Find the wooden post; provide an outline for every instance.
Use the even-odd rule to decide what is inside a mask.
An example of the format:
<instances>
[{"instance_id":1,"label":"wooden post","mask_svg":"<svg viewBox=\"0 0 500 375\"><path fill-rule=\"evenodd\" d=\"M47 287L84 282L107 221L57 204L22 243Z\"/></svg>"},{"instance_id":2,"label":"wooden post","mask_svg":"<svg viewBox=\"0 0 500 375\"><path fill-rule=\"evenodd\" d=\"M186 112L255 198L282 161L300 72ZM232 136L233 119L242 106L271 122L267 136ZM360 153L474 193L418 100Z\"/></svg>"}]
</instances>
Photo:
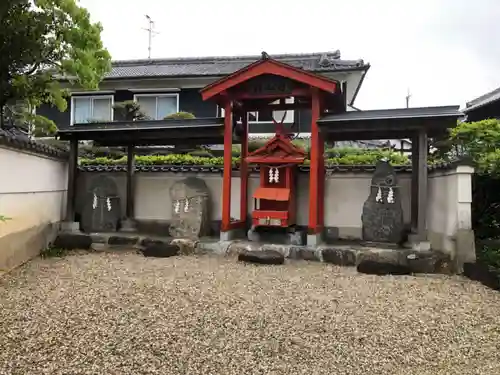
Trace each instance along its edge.
<instances>
[{"instance_id":1,"label":"wooden post","mask_svg":"<svg viewBox=\"0 0 500 375\"><path fill-rule=\"evenodd\" d=\"M246 161L246 158L248 154L248 130L247 113L245 110L242 115L242 126L243 130L241 138L241 152L240 175L240 220L246 223L248 212L248 165Z\"/></svg>"},{"instance_id":2,"label":"wooden post","mask_svg":"<svg viewBox=\"0 0 500 375\"><path fill-rule=\"evenodd\" d=\"M70 140L70 145L68 165L67 190L67 195L66 214L65 221L69 222L73 222L75 219L75 207L76 185L77 170L78 160L78 140L74 138Z\"/></svg>"},{"instance_id":3,"label":"wooden post","mask_svg":"<svg viewBox=\"0 0 500 375\"><path fill-rule=\"evenodd\" d=\"M231 228L231 188L232 166L232 138L233 134L232 119L232 104L230 100L227 100L225 104L224 137L224 152L223 156L224 160L223 175L222 198L222 213L221 232L228 232Z\"/></svg>"},{"instance_id":4,"label":"wooden post","mask_svg":"<svg viewBox=\"0 0 500 375\"><path fill-rule=\"evenodd\" d=\"M411 207L410 211L411 215L411 227L412 233L417 233L418 223L418 207L419 193L418 195L419 177L418 169L419 163L418 164L419 156L419 139L418 135L412 136L411 155L412 170L411 179Z\"/></svg>"},{"instance_id":5,"label":"wooden post","mask_svg":"<svg viewBox=\"0 0 500 375\"><path fill-rule=\"evenodd\" d=\"M428 152L428 139L426 129L423 128L419 130L418 137L418 212L417 233L419 241L427 241L427 229L426 225L427 211L428 168L427 164Z\"/></svg>"},{"instance_id":6,"label":"wooden post","mask_svg":"<svg viewBox=\"0 0 500 375\"><path fill-rule=\"evenodd\" d=\"M135 164L134 145L128 145L127 150L127 170L126 193L126 216L127 220L133 220L135 216L134 202L135 196L135 180L134 176L135 170Z\"/></svg>"},{"instance_id":7,"label":"wooden post","mask_svg":"<svg viewBox=\"0 0 500 375\"><path fill-rule=\"evenodd\" d=\"M320 154L321 150L320 143L319 129L317 124L320 114L320 101L318 88L312 88L311 124L310 168L309 195L309 211L308 234L315 235L319 233L319 224L318 220L319 216L319 196L320 192L319 189L320 177L319 172Z\"/></svg>"}]
</instances>

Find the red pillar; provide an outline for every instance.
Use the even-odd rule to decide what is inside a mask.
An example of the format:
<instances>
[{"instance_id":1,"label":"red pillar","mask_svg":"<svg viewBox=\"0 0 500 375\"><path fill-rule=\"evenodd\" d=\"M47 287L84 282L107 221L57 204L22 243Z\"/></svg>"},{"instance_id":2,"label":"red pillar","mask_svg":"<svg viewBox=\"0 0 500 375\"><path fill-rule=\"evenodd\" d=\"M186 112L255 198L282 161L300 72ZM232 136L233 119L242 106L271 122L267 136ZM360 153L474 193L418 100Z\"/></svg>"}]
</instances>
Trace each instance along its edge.
<instances>
[{"instance_id":1,"label":"red pillar","mask_svg":"<svg viewBox=\"0 0 500 375\"><path fill-rule=\"evenodd\" d=\"M241 152L240 175L240 220L244 223L246 223L248 210L248 166L246 160L248 153L248 130L247 113L243 111L242 118L242 127L243 129L241 139Z\"/></svg>"},{"instance_id":2,"label":"red pillar","mask_svg":"<svg viewBox=\"0 0 500 375\"><path fill-rule=\"evenodd\" d=\"M319 189L321 176L320 175L320 164L322 156L321 148L322 149L319 131L317 121L320 115L320 99L318 89L314 88L312 90L311 125L310 165L309 208L308 234L316 234L320 233L319 216L320 211L319 207L321 203L319 198L321 193Z\"/></svg>"},{"instance_id":3,"label":"red pillar","mask_svg":"<svg viewBox=\"0 0 500 375\"><path fill-rule=\"evenodd\" d=\"M223 175L222 198L222 210L221 231L225 232L231 230L231 195L232 147L232 136L233 132L232 125L232 103L228 100L225 104L224 137L224 162Z\"/></svg>"}]
</instances>

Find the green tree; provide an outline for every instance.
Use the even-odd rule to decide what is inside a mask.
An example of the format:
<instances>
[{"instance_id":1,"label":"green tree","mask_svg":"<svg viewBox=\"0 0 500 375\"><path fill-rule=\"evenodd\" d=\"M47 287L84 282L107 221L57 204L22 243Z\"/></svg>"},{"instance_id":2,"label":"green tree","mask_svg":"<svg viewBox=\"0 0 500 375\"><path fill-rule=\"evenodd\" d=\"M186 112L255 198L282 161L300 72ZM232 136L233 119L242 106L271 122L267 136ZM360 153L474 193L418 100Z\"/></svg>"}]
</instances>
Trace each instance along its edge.
<instances>
[{"instance_id":1,"label":"green tree","mask_svg":"<svg viewBox=\"0 0 500 375\"><path fill-rule=\"evenodd\" d=\"M110 55L103 45L101 39L102 25L91 22L89 12L76 4L75 0L3 0L0 5L0 125L3 125L5 106L22 103L22 110L17 111L17 115L50 133L56 131L55 124L51 121L33 114L32 110L44 102L55 106L63 112L67 107L66 90L62 88L57 78L66 78L69 82L90 90L96 89L103 76L110 68Z\"/></svg>"},{"instance_id":2,"label":"green tree","mask_svg":"<svg viewBox=\"0 0 500 375\"><path fill-rule=\"evenodd\" d=\"M500 177L500 120L494 119L489 119L475 122L463 122L458 124L457 127L452 129L450 139L447 146L453 157L469 157L475 162L477 173Z\"/></svg>"}]
</instances>

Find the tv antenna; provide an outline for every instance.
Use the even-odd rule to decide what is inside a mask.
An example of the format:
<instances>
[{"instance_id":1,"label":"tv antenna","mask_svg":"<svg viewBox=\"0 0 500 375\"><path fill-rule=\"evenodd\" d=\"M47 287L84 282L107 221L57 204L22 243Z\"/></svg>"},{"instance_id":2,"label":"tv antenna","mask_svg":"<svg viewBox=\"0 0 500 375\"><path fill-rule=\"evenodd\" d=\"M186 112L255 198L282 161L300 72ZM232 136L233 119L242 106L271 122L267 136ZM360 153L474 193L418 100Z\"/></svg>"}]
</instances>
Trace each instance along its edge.
<instances>
[{"instance_id":1,"label":"tv antenna","mask_svg":"<svg viewBox=\"0 0 500 375\"><path fill-rule=\"evenodd\" d=\"M406 108L409 108L409 104L411 96L412 96L410 92L410 91L409 87L407 90L406 101Z\"/></svg>"},{"instance_id":2,"label":"tv antenna","mask_svg":"<svg viewBox=\"0 0 500 375\"><path fill-rule=\"evenodd\" d=\"M154 29L154 22L149 15L145 15L146 19L147 19L149 24L148 28L144 28L142 29L148 31L148 59L151 59L152 39L153 36L159 34L159 32L156 32Z\"/></svg>"}]
</instances>

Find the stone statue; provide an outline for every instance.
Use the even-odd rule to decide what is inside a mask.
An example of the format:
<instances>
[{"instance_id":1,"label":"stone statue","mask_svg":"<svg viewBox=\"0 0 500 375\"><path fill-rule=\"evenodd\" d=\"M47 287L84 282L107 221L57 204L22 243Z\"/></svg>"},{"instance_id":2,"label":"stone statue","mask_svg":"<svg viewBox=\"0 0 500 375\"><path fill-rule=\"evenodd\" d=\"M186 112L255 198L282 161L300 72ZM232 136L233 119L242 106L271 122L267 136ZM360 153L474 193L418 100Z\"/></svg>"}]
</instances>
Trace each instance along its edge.
<instances>
[{"instance_id":1,"label":"stone statue","mask_svg":"<svg viewBox=\"0 0 500 375\"><path fill-rule=\"evenodd\" d=\"M362 227L363 239L367 241L380 242L401 243L404 235L404 227L403 214L400 196L400 188L396 174L393 167L386 161L379 161L371 181L370 193L363 206L362 219Z\"/></svg>"},{"instance_id":2,"label":"stone statue","mask_svg":"<svg viewBox=\"0 0 500 375\"><path fill-rule=\"evenodd\" d=\"M110 176L101 175L96 177L91 181L90 186L86 194L84 206L82 211L81 222L82 229L86 232L112 232L117 231L119 221L121 217L121 210L120 199L115 181Z\"/></svg>"},{"instance_id":3,"label":"stone statue","mask_svg":"<svg viewBox=\"0 0 500 375\"><path fill-rule=\"evenodd\" d=\"M173 184L170 190L170 194L172 209L172 218L169 229L170 235L175 238L197 238L210 235L210 195L209 190L205 182L199 178L189 177Z\"/></svg>"}]
</instances>

